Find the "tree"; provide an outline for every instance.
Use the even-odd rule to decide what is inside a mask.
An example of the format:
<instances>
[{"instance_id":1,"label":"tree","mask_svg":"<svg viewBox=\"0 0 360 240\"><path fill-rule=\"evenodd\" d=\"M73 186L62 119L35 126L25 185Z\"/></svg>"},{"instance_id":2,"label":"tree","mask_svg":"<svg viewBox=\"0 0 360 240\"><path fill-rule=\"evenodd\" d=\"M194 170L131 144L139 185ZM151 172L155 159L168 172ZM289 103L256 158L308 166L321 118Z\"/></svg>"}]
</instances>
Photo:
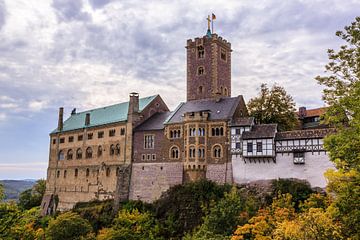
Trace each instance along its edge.
<instances>
[{"instance_id":1,"label":"tree","mask_svg":"<svg viewBox=\"0 0 360 240\"><path fill-rule=\"evenodd\" d=\"M5 198L4 189L3 185L0 183L0 202Z\"/></svg>"},{"instance_id":2,"label":"tree","mask_svg":"<svg viewBox=\"0 0 360 240\"><path fill-rule=\"evenodd\" d=\"M20 193L19 202L19 206L23 209L30 209L37 206L40 206L42 199L46 189L46 181L42 179L39 179L31 189L28 189Z\"/></svg>"},{"instance_id":3,"label":"tree","mask_svg":"<svg viewBox=\"0 0 360 240\"><path fill-rule=\"evenodd\" d=\"M344 31L337 31L336 35L345 40L345 45L342 45L338 51L331 49L328 50L329 63L325 66L327 75L315 77L318 83L324 86L323 97L324 101L330 106L325 116L325 121L336 128L336 134L328 136L325 140L325 149L329 152L330 160L336 164L338 171L328 171L327 176L329 181L328 190L335 196L335 200L331 206L334 216L342 222L343 231L346 237L350 237L353 239L360 239L360 227L358 223L360 222L360 145L360 17L356 17L355 21L350 26L346 26Z\"/></svg>"},{"instance_id":4,"label":"tree","mask_svg":"<svg viewBox=\"0 0 360 240\"><path fill-rule=\"evenodd\" d=\"M112 228L102 229L98 237L99 240L133 240L150 239L148 240L163 239L159 235L159 228L158 224L153 216L148 212L141 213L136 209L131 211L124 209L119 212L118 217L114 219L114 223Z\"/></svg>"},{"instance_id":5,"label":"tree","mask_svg":"<svg viewBox=\"0 0 360 240\"><path fill-rule=\"evenodd\" d=\"M54 240L61 240L65 239L70 240L91 239L93 237L92 232L92 228L89 222L81 217L77 214L72 212L67 212L60 215L55 219L50 220L46 233L47 239Z\"/></svg>"},{"instance_id":6,"label":"tree","mask_svg":"<svg viewBox=\"0 0 360 240\"><path fill-rule=\"evenodd\" d=\"M290 130L294 129L297 123L297 120L295 114L295 104L292 97L288 95L283 87L274 84L270 90L266 84L261 84L259 96L251 99L248 104L248 108L250 115L254 117L257 122L262 124L273 123L277 123L279 130L283 131Z\"/></svg>"}]
</instances>

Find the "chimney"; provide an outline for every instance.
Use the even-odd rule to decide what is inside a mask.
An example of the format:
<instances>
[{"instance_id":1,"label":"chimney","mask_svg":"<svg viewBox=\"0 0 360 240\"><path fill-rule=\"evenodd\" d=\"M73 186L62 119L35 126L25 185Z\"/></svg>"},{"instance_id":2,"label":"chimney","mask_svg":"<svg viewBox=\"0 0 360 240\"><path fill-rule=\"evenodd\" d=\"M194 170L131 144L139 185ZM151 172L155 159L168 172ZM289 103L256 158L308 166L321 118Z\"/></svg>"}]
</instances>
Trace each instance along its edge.
<instances>
[{"instance_id":1,"label":"chimney","mask_svg":"<svg viewBox=\"0 0 360 240\"><path fill-rule=\"evenodd\" d=\"M301 119L305 118L307 114L306 111L306 107L300 107L299 110L299 118Z\"/></svg>"},{"instance_id":2,"label":"chimney","mask_svg":"<svg viewBox=\"0 0 360 240\"><path fill-rule=\"evenodd\" d=\"M71 115L77 114L76 113L76 108L75 108L71 111Z\"/></svg>"},{"instance_id":3,"label":"chimney","mask_svg":"<svg viewBox=\"0 0 360 240\"><path fill-rule=\"evenodd\" d=\"M129 105L128 114L138 113L139 111L139 94L135 92L131 92L133 93L130 93L130 98Z\"/></svg>"},{"instance_id":4,"label":"chimney","mask_svg":"<svg viewBox=\"0 0 360 240\"><path fill-rule=\"evenodd\" d=\"M64 108L62 107L60 107L59 110L58 122L58 126L57 130L60 131L64 130L63 129L63 114Z\"/></svg>"},{"instance_id":5,"label":"chimney","mask_svg":"<svg viewBox=\"0 0 360 240\"><path fill-rule=\"evenodd\" d=\"M90 113L86 113L85 122L85 124L86 126L90 125Z\"/></svg>"}]
</instances>

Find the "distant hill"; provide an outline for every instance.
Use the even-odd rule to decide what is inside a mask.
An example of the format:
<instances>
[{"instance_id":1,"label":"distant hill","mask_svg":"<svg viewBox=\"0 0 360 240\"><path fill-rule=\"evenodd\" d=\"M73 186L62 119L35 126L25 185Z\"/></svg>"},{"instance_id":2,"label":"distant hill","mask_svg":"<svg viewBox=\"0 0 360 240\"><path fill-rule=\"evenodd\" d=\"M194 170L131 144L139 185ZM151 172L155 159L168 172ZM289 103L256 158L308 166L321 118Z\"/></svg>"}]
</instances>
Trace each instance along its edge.
<instances>
[{"instance_id":1,"label":"distant hill","mask_svg":"<svg viewBox=\"0 0 360 240\"><path fill-rule=\"evenodd\" d=\"M5 201L13 200L17 201L21 192L23 192L23 191L33 187L33 186L37 180L31 179L27 179L25 180L0 180L0 183L4 186L5 192Z\"/></svg>"}]
</instances>

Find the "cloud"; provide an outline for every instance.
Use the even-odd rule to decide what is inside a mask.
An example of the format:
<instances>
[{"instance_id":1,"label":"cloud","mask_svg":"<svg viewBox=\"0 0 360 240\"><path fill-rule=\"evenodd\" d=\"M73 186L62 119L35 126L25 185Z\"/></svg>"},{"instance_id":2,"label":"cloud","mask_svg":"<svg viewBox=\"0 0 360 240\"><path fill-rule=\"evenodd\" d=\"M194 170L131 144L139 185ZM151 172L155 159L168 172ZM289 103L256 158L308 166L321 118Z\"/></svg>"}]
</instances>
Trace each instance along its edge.
<instances>
[{"instance_id":1,"label":"cloud","mask_svg":"<svg viewBox=\"0 0 360 240\"><path fill-rule=\"evenodd\" d=\"M93 8L101 8L105 6L106 5L112 1L110 0L89 0L89 2Z\"/></svg>"},{"instance_id":2,"label":"cloud","mask_svg":"<svg viewBox=\"0 0 360 240\"><path fill-rule=\"evenodd\" d=\"M5 23L5 12L6 14L5 8L5 4L3 0L0 0L0 32L2 28Z\"/></svg>"},{"instance_id":3,"label":"cloud","mask_svg":"<svg viewBox=\"0 0 360 240\"><path fill-rule=\"evenodd\" d=\"M87 13L83 11L83 4L82 0L76 0L78 1L70 0L53 0L53 4L52 5L56 12L59 21L66 21L64 22L77 20L82 21L86 21L90 19L90 15Z\"/></svg>"}]
</instances>

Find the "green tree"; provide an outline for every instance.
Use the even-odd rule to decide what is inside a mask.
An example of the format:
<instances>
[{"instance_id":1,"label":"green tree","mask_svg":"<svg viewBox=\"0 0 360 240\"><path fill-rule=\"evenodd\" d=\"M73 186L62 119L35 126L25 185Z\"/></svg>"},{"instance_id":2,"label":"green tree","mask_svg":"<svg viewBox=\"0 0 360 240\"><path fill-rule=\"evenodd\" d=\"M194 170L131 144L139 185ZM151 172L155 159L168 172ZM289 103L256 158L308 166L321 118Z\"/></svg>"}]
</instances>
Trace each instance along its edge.
<instances>
[{"instance_id":1,"label":"green tree","mask_svg":"<svg viewBox=\"0 0 360 240\"><path fill-rule=\"evenodd\" d=\"M252 115L258 123L264 124L273 123L277 123L280 131L293 130L297 123L297 120L295 114L295 104L292 97L288 95L284 88L275 84L270 90L266 84L261 84L260 92L258 96L250 100L247 106L251 117Z\"/></svg>"},{"instance_id":2,"label":"green tree","mask_svg":"<svg viewBox=\"0 0 360 240\"><path fill-rule=\"evenodd\" d=\"M210 204L219 200L224 197L224 193L230 191L231 187L230 185L217 185L216 183L206 180L200 180L202 181L193 182L182 185L177 185L169 189L159 200L154 203L155 209L155 215L162 225L162 235L167 239L176 238L181 238L187 232L193 231L193 229L202 224L203 218L210 208Z\"/></svg>"},{"instance_id":3,"label":"green tree","mask_svg":"<svg viewBox=\"0 0 360 240\"><path fill-rule=\"evenodd\" d=\"M330 171L326 174L329 180L328 189L335 196L335 200L331 206L334 216L341 221L345 236L354 239L360 239L360 197L360 80L360 17L356 17L355 21L349 26L346 26L344 31L339 31L335 33L346 42L338 51L331 49L328 50L329 63L325 66L327 75L315 77L318 83L324 86L323 98L330 107L325 115L325 121L336 128L336 134L331 135L325 139L325 147L329 154L330 158L336 165L338 171Z\"/></svg>"},{"instance_id":4,"label":"green tree","mask_svg":"<svg viewBox=\"0 0 360 240\"><path fill-rule=\"evenodd\" d=\"M118 217L114 219L113 227L105 229L102 229L97 238L99 240L138 240L147 239L151 240L158 239L163 239L159 235L159 226L154 217L148 212L141 213L136 209L131 211L124 209L119 212Z\"/></svg>"},{"instance_id":5,"label":"green tree","mask_svg":"<svg viewBox=\"0 0 360 240\"><path fill-rule=\"evenodd\" d=\"M23 209L30 209L37 206L40 206L42 199L46 189L46 181L42 179L39 179L31 189L28 189L22 192L19 197L19 206Z\"/></svg>"},{"instance_id":6,"label":"green tree","mask_svg":"<svg viewBox=\"0 0 360 240\"><path fill-rule=\"evenodd\" d=\"M3 185L0 183L0 202L5 198L4 189Z\"/></svg>"},{"instance_id":7,"label":"green tree","mask_svg":"<svg viewBox=\"0 0 360 240\"><path fill-rule=\"evenodd\" d=\"M93 237L91 224L86 220L82 218L76 213L71 212L67 212L60 215L55 219L50 220L46 233L47 239L54 240L62 240L66 239L69 240L88 239L92 239Z\"/></svg>"}]
</instances>

